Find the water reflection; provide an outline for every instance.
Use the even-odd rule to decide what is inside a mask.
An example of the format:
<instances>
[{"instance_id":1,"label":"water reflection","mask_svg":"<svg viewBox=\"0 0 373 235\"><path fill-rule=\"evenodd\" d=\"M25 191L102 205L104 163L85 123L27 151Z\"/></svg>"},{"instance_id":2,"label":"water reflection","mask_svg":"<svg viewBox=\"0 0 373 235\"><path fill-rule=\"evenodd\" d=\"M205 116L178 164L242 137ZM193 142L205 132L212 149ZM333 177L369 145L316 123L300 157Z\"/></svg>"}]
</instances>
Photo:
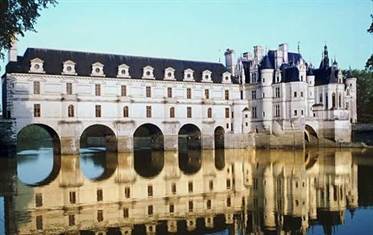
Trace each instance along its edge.
<instances>
[{"instance_id":1,"label":"water reflection","mask_svg":"<svg viewBox=\"0 0 373 235\"><path fill-rule=\"evenodd\" d=\"M365 234L373 233L373 226L361 217L361 213L372 215L372 209L361 210L361 206L368 207L373 206L373 187L371 183L373 168L373 152L360 153L343 150L322 149L302 151L226 150L220 153L212 150L202 152L196 157L181 161L177 152L162 152L162 167L155 158L142 167L136 165L136 159L133 153L119 154L107 154L90 150L85 151L79 156L60 156L58 171L47 184L27 186L18 181L14 181L14 193L6 197L6 214L10 215L7 221L8 234L34 234L42 231L53 234L69 233L94 234L163 234L171 233L206 234L218 232L222 234L307 234L337 234L345 228ZM142 176L151 164L160 171L154 176L147 178ZM18 176L25 174L19 171L27 168L18 168ZM24 165L33 162L24 161ZM191 169L183 170L187 165Z\"/></svg>"}]
</instances>

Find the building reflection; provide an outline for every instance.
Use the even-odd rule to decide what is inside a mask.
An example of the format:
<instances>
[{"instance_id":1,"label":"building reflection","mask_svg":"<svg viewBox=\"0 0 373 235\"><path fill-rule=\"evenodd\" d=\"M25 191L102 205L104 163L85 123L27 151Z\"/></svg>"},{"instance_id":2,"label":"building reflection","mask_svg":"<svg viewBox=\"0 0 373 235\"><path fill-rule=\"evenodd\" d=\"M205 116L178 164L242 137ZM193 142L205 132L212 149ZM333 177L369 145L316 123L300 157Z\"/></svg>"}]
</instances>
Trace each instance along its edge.
<instances>
[{"instance_id":1,"label":"building reflection","mask_svg":"<svg viewBox=\"0 0 373 235\"><path fill-rule=\"evenodd\" d=\"M13 227L17 231L7 231L11 234L37 234L42 231L49 234L124 234L207 233L226 230L231 234L286 234L295 233L306 234L312 225L318 224L322 225L325 233L331 234L335 225L344 224L344 214L347 209L353 214L354 209L358 207L358 166L350 151L324 150L275 151L245 150L226 150L218 155L214 150L201 152L200 159L190 158L190 170L179 167L178 152L165 152L163 167L157 175L150 177L143 176L136 172L133 153L108 156L105 164L107 168L102 176L94 179L86 179L80 169L79 156L62 156L58 166L58 174L53 174L53 180L46 180L47 184L28 186L17 180L16 194L7 205L7 212L15 216Z\"/></svg>"}]
</instances>

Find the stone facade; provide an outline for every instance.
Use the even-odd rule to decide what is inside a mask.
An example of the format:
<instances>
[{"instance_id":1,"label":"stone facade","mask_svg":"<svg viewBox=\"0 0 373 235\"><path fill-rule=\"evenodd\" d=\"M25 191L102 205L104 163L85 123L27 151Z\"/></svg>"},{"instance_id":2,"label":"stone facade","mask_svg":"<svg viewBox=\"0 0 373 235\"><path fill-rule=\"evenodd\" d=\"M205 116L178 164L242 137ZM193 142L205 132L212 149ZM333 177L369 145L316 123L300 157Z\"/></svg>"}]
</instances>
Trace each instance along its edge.
<instances>
[{"instance_id":1,"label":"stone facade","mask_svg":"<svg viewBox=\"0 0 373 235\"><path fill-rule=\"evenodd\" d=\"M11 48L6 73L2 78L4 118L15 120L15 133L32 124L39 125L47 129L60 144L60 153L65 154L73 154L79 152L80 138L86 129L94 125L101 125L113 132L117 142L110 148L118 152L133 151L133 135L139 127L150 124L159 129L164 137L164 150L177 150L179 131L186 125L192 125L199 130L203 149L213 149L215 144L214 135L217 128L224 128L225 148L272 147L304 147L304 135L308 144L317 144L325 138L331 143L346 143L351 141L351 123L356 121L356 79L342 73L335 60L330 67L328 53L326 46L320 67L315 69L303 60L301 54L288 52L287 44L281 44L277 50L264 51L260 46L254 47L254 56L246 53L235 61L233 49L225 52L226 64L165 59L101 54L29 48L23 56L14 57L15 47Z\"/></svg>"}]
</instances>

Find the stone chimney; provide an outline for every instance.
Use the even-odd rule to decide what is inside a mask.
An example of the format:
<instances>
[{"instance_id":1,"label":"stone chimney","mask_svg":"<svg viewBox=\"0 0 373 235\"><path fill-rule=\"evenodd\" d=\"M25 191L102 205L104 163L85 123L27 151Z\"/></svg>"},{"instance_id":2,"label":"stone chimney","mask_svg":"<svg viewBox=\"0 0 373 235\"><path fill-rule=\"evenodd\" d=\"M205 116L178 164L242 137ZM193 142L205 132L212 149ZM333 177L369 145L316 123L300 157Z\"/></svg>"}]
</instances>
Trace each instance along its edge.
<instances>
[{"instance_id":1,"label":"stone chimney","mask_svg":"<svg viewBox=\"0 0 373 235\"><path fill-rule=\"evenodd\" d=\"M233 60L234 62L234 50L230 49L226 49L225 54L224 52L225 58L225 63L228 70L230 72L231 72L233 76L233 74L235 70L235 66Z\"/></svg>"},{"instance_id":2,"label":"stone chimney","mask_svg":"<svg viewBox=\"0 0 373 235\"><path fill-rule=\"evenodd\" d=\"M284 63L288 63L288 45L287 43L283 43L279 45L277 56L283 60L282 62Z\"/></svg>"},{"instance_id":3,"label":"stone chimney","mask_svg":"<svg viewBox=\"0 0 373 235\"><path fill-rule=\"evenodd\" d=\"M11 62L17 62L17 44L16 39L17 38L13 37L10 49L8 51L8 61Z\"/></svg>"},{"instance_id":4,"label":"stone chimney","mask_svg":"<svg viewBox=\"0 0 373 235\"><path fill-rule=\"evenodd\" d=\"M263 57L264 55L264 51L262 47L262 46L257 45L255 46L254 47L254 59L257 64L259 64L259 63Z\"/></svg>"}]
</instances>

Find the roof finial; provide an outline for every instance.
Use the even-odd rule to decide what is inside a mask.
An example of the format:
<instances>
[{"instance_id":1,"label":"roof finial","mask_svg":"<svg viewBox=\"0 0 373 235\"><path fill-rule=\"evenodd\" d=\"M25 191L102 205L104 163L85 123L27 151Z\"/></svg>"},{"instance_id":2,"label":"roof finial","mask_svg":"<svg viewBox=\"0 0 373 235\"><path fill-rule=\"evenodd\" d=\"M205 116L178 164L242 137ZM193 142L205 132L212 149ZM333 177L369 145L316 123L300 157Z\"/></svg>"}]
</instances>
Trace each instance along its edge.
<instances>
[{"instance_id":1,"label":"roof finial","mask_svg":"<svg viewBox=\"0 0 373 235\"><path fill-rule=\"evenodd\" d=\"M299 44L297 46L298 54L300 54L300 41L296 42Z\"/></svg>"}]
</instances>

